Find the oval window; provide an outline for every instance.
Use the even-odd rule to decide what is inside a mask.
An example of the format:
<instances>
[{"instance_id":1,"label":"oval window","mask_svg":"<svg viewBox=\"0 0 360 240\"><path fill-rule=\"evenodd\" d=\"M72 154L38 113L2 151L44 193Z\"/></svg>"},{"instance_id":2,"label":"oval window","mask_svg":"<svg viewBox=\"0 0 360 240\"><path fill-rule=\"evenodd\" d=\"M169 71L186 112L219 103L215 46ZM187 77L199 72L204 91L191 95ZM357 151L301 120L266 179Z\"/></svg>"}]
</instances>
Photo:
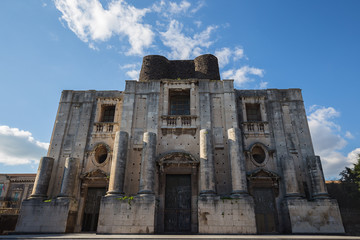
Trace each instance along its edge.
<instances>
[{"instance_id":1,"label":"oval window","mask_svg":"<svg viewBox=\"0 0 360 240\"><path fill-rule=\"evenodd\" d=\"M95 157L96 161L100 164L106 161L108 155L108 151L106 147L102 145L98 147L97 146L95 153Z\"/></svg>"},{"instance_id":2,"label":"oval window","mask_svg":"<svg viewBox=\"0 0 360 240\"><path fill-rule=\"evenodd\" d=\"M258 146L256 146L252 149L252 153L251 153L253 158L258 164L262 164L265 161L266 155L262 147Z\"/></svg>"}]
</instances>

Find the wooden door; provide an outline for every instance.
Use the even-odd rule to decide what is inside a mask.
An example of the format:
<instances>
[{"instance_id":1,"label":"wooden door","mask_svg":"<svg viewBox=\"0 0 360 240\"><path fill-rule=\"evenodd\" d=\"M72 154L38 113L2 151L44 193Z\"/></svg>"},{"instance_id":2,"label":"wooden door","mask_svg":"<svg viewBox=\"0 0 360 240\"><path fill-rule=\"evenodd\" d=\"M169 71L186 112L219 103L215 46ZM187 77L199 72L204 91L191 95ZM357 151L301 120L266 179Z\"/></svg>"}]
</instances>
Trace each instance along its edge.
<instances>
[{"instance_id":1,"label":"wooden door","mask_svg":"<svg viewBox=\"0 0 360 240\"><path fill-rule=\"evenodd\" d=\"M84 212L83 218L82 231L91 232L95 232L97 229L99 213L100 208L100 204L102 196L104 196L106 192L106 188L88 188L87 196L86 198Z\"/></svg>"},{"instance_id":2,"label":"wooden door","mask_svg":"<svg viewBox=\"0 0 360 240\"><path fill-rule=\"evenodd\" d=\"M191 175L166 175L165 200L164 228L164 232L178 233L191 232Z\"/></svg>"},{"instance_id":3,"label":"wooden door","mask_svg":"<svg viewBox=\"0 0 360 240\"><path fill-rule=\"evenodd\" d=\"M276 209L273 189L271 188L254 188L253 191L253 195L255 203L255 213L257 229L258 233L273 233L277 232L276 229Z\"/></svg>"}]
</instances>

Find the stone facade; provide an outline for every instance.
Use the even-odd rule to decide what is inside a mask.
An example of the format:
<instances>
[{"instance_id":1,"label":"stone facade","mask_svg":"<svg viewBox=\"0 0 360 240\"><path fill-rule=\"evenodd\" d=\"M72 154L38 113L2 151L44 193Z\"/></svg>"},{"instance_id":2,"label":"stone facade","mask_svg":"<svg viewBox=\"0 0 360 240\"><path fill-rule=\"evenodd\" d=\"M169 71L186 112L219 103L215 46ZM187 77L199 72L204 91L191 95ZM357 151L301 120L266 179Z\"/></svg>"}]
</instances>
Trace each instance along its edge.
<instances>
[{"instance_id":1,"label":"stone facade","mask_svg":"<svg viewBox=\"0 0 360 240\"><path fill-rule=\"evenodd\" d=\"M23 203L16 232L69 232L96 231L100 233L203 233L226 234L283 233L344 233L337 202L328 198L320 160L314 153L302 97L300 89L234 90L233 80L221 80L216 56L204 54L193 60L171 61L161 56L148 56L144 58L139 81L126 81L125 91L63 91L60 102L48 153L41 161L31 198Z\"/></svg>"}]
</instances>

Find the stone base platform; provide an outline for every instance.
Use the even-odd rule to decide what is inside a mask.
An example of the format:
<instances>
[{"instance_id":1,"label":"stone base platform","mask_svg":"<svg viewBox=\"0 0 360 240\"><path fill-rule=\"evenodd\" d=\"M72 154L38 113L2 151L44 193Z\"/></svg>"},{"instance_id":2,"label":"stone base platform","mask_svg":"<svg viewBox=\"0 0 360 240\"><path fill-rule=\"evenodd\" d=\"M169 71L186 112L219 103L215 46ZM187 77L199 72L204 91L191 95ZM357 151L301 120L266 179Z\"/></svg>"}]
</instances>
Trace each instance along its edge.
<instances>
[{"instance_id":1,"label":"stone base platform","mask_svg":"<svg viewBox=\"0 0 360 240\"><path fill-rule=\"evenodd\" d=\"M71 205L73 202L73 200L69 198L58 198L49 200L37 199L33 199L23 200L18 220L15 231L19 233L36 233L40 232L55 233L63 233L67 232L68 224L72 221L69 221L69 216Z\"/></svg>"},{"instance_id":2,"label":"stone base platform","mask_svg":"<svg viewBox=\"0 0 360 240\"><path fill-rule=\"evenodd\" d=\"M253 198L248 195L245 196L240 198L219 199L221 198L219 197L204 198L200 197L198 203L199 227L199 233L204 234L256 234L256 225L254 211L254 203Z\"/></svg>"},{"instance_id":3,"label":"stone base platform","mask_svg":"<svg viewBox=\"0 0 360 240\"><path fill-rule=\"evenodd\" d=\"M289 214L291 227L291 232L294 234L341 234L345 233L343 226L341 217L338 205L335 199L318 199L314 201L308 201L304 199L287 199L284 203L284 205L287 209Z\"/></svg>"},{"instance_id":4,"label":"stone base platform","mask_svg":"<svg viewBox=\"0 0 360 240\"><path fill-rule=\"evenodd\" d=\"M316 240L360 240L360 236L341 236L319 235L113 235L91 234L81 233L79 234L55 234L21 235L13 235L1 236L0 234L0 239L105 239L132 240L132 239L136 240L159 239L164 240L169 239L167 240L185 239L189 240L196 239L213 239L236 240L254 239L259 240L307 240L311 239Z\"/></svg>"},{"instance_id":5,"label":"stone base platform","mask_svg":"<svg viewBox=\"0 0 360 240\"><path fill-rule=\"evenodd\" d=\"M154 233L155 211L155 196L150 194L148 195L138 195L131 198L118 196L106 197L102 198L99 216L99 221L97 229L98 234L104 233L117 234L121 233L134 234L148 234Z\"/></svg>"}]
</instances>

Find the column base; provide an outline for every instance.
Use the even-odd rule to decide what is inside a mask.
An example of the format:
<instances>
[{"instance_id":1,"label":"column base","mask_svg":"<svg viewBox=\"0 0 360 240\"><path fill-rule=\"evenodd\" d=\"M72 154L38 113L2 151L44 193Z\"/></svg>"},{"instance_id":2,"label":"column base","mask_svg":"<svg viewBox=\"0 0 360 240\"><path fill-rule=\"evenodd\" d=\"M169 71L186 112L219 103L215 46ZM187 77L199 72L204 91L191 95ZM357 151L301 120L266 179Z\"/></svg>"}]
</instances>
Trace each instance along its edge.
<instances>
[{"instance_id":1,"label":"column base","mask_svg":"<svg viewBox=\"0 0 360 240\"><path fill-rule=\"evenodd\" d=\"M323 193L314 194L313 197L315 199L329 199L330 197L328 193L325 192Z\"/></svg>"},{"instance_id":2,"label":"column base","mask_svg":"<svg viewBox=\"0 0 360 240\"><path fill-rule=\"evenodd\" d=\"M34 195L30 195L29 199L46 199L47 197L47 195L41 194L32 194Z\"/></svg>"},{"instance_id":3,"label":"column base","mask_svg":"<svg viewBox=\"0 0 360 240\"><path fill-rule=\"evenodd\" d=\"M216 196L216 192L212 190L203 190L201 191L200 191L199 195L202 196Z\"/></svg>"},{"instance_id":4,"label":"column base","mask_svg":"<svg viewBox=\"0 0 360 240\"><path fill-rule=\"evenodd\" d=\"M124 192L116 191L108 191L105 196L106 197L117 196L115 197L123 196L126 194Z\"/></svg>"},{"instance_id":5,"label":"column base","mask_svg":"<svg viewBox=\"0 0 360 240\"><path fill-rule=\"evenodd\" d=\"M247 191L233 191L230 196L230 198L237 199L241 198L245 198L249 197L249 195Z\"/></svg>"},{"instance_id":6,"label":"column base","mask_svg":"<svg viewBox=\"0 0 360 240\"><path fill-rule=\"evenodd\" d=\"M141 190L137 193L140 194L154 194L154 192L150 190Z\"/></svg>"},{"instance_id":7,"label":"column base","mask_svg":"<svg viewBox=\"0 0 360 240\"><path fill-rule=\"evenodd\" d=\"M285 194L285 198L290 199L302 199L302 198L299 193L288 193L290 194Z\"/></svg>"}]
</instances>

